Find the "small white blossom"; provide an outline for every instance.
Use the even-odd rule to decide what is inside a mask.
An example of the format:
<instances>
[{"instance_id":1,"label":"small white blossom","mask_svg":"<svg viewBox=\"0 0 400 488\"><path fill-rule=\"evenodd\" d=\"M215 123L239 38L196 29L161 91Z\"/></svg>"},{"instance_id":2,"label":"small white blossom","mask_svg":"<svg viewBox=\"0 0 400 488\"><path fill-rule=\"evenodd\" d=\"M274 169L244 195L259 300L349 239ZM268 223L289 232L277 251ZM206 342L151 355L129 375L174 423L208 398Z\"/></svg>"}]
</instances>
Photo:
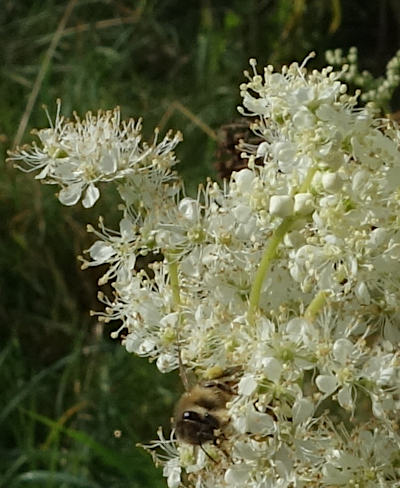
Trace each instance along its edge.
<instances>
[{"instance_id":1,"label":"small white blossom","mask_svg":"<svg viewBox=\"0 0 400 488\"><path fill-rule=\"evenodd\" d=\"M304 215L311 213L314 209L313 199L311 194L309 193L299 193L294 196L294 212Z\"/></svg>"},{"instance_id":2,"label":"small white blossom","mask_svg":"<svg viewBox=\"0 0 400 488\"><path fill-rule=\"evenodd\" d=\"M284 195L272 195L270 201L269 210L272 215L280 217L286 217L292 214L294 209L294 204L293 200L290 196Z\"/></svg>"}]
</instances>

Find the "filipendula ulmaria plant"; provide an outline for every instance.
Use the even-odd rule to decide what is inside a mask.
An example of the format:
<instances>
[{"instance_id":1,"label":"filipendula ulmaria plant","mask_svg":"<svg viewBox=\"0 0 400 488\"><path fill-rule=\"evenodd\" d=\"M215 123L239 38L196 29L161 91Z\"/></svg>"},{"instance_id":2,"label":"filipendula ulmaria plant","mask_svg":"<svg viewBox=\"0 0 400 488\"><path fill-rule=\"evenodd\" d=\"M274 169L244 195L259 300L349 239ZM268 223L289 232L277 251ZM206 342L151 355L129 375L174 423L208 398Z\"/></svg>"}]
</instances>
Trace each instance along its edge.
<instances>
[{"instance_id":1,"label":"filipendula ulmaria plant","mask_svg":"<svg viewBox=\"0 0 400 488\"><path fill-rule=\"evenodd\" d=\"M252 118L257 144L243 142L242 149L247 166L221 185L210 180L199 188L197 199L186 197L181 179L172 169L176 161L173 151L181 136L177 133L148 144L141 143L140 122L121 122L118 109L68 121L58 113L52 128L38 131L39 144L17 149L9 155L26 171L39 171L35 178L60 186L58 197L62 204L92 206L99 196L99 185L112 181L119 192L123 214L118 230L109 230L100 218L99 229L87 228L97 236L82 266L109 265L99 284L112 283L113 295L98 294L105 307L100 319L108 322L116 319L127 332L122 342L128 351L154 360L162 373L182 367L202 380L234 367L239 373L236 390L227 406L230 422L217 442L200 447L185 444L159 431L159 439L148 446L157 462L163 464L168 486L219 487L400 487L400 357L399 352L400 330L400 130L393 121L375 117L370 107L362 108L339 79L343 73L330 67L310 72L295 62L276 73L270 65L259 75L254 59L250 61L252 69L241 88L243 116ZM163 256L146 270L134 271L137 258L154 253Z\"/></svg>"}]
</instances>

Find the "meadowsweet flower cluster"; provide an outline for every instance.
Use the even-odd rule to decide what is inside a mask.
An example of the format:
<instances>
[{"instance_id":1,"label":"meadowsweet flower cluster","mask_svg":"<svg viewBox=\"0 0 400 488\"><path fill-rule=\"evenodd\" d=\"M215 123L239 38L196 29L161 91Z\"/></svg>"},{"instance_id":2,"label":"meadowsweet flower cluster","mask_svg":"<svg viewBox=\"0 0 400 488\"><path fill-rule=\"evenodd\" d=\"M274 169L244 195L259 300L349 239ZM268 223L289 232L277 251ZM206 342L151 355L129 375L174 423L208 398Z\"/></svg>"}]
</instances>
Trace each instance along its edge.
<instances>
[{"instance_id":1,"label":"meadowsweet flower cluster","mask_svg":"<svg viewBox=\"0 0 400 488\"><path fill-rule=\"evenodd\" d=\"M39 178L61 185L60 202L74 204L84 192L83 204L90 207L97 198L100 183L115 181L122 203L123 213L118 231L107 229L101 218L99 229L89 228L97 237L83 262L84 267L109 264L99 284L112 283L114 295L98 294L105 307L100 317L105 321L118 320L128 332L122 342L128 351L154 360L162 373L182 366L200 379L212 377L212 372L239 366L240 373L232 400L227 405L230 421L216 445L191 446L163 436L149 446L156 461L163 465L168 486L280 488L299 487L400 487L400 310L400 130L392 121L375 118L371 109L359 107L357 95L351 96L332 67L311 71L296 62L276 73L270 65L260 74L253 59L247 82L241 86L243 104L238 111L250 119L259 144L242 143L242 151L248 167L234 174L221 185L210 180L199 188L197 198L186 197L181 179L170 169L175 162L173 150L180 136L169 135L160 143L140 144L140 123L120 123L118 110L65 122L58 113L54 127L37 132L42 145L15 150L10 159L22 161L29 170L39 169ZM152 264L138 271L137 260L145 255Z\"/></svg>"}]
</instances>

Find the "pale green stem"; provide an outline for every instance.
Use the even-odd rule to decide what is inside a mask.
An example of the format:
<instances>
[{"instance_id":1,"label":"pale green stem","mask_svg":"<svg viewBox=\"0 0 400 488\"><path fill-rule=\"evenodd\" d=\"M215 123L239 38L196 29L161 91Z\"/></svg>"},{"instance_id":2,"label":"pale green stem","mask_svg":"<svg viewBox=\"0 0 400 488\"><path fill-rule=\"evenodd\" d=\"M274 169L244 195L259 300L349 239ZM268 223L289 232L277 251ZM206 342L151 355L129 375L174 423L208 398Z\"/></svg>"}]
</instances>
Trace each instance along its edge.
<instances>
[{"instance_id":1,"label":"pale green stem","mask_svg":"<svg viewBox=\"0 0 400 488\"><path fill-rule=\"evenodd\" d=\"M306 193L309 189L313 178L318 168L314 167L309 168L309 169L305 179L297 193Z\"/></svg>"},{"instance_id":2,"label":"pale green stem","mask_svg":"<svg viewBox=\"0 0 400 488\"><path fill-rule=\"evenodd\" d=\"M257 310L258 309L262 285L264 281L272 261L275 258L278 245L282 242L285 235L290 229L296 219L295 215L284 218L269 240L255 276L250 292L249 299L248 320L251 325L254 321L254 317ZM304 193L308 191L317 168L313 167L309 169L309 170L304 181L299 189L297 193Z\"/></svg>"},{"instance_id":3,"label":"pale green stem","mask_svg":"<svg viewBox=\"0 0 400 488\"><path fill-rule=\"evenodd\" d=\"M307 321L312 322L314 321L316 317L322 309L326 302L326 300L328 296L328 292L326 291L320 290L310 303L305 311L304 316L304 317Z\"/></svg>"},{"instance_id":4,"label":"pale green stem","mask_svg":"<svg viewBox=\"0 0 400 488\"><path fill-rule=\"evenodd\" d=\"M275 256L277 248L290 228L295 219L291 216L284 219L269 240L263 256L258 268L249 296L249 302L248 319L251 324L254 320L254 316L259 304L259 300L263 283L271 263Z\"/></svg>"}]
</instances>

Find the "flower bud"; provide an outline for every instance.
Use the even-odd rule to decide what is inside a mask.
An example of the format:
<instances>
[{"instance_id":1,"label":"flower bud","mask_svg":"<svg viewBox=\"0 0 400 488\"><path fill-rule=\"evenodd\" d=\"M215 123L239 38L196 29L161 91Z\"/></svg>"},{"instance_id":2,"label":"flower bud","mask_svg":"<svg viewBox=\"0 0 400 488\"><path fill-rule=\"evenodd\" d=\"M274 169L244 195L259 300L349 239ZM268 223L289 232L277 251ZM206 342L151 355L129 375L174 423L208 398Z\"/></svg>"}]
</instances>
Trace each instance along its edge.
<instances>
[{"instance_id":1,"label":"flower bud","mask_svg":"<svg viewBox=\"0 0 400 488\"><path fill-rule=\"evenodd\" d=\"M341 188L342 184L342 180L338 174L337 172L325 172L322 176L322 182L323 188L327 191L332 193L337 191Z\"/></svg>"},{"instance_id":2,"label":"flower bud","mask_svg":"<svg viewBox=\"0 0 400 488\"><path fill-rule=\"evenodd\" d=\"M239 191L244 193L249 192L250 189L255 176L254 172L247 168L241 170L235 174L235 180Z\"/></svg>"},{"instance_id":3,"label":"flower bud","mask_svg":"<svg viewBox=\"0 0 400 488\"><path fill-rule=\"evenodd\" d=\"M270 214L281 217L287 217L293 213L294 205L293 198L287 195L275 195L270 198L269 210Z\"/></svg>"},{"instance_id":4,"label":"flower bud","mask_svg":"<svg viewBox=\"0 0 400 488\"><path fill-rule=\"evenodd\" d=\"M314 210L313 199L312 195L309 193L299 193L295 195L294 200L294 212L299 214L306 215L310 213Z\"/></svg>"}]
</instances>

